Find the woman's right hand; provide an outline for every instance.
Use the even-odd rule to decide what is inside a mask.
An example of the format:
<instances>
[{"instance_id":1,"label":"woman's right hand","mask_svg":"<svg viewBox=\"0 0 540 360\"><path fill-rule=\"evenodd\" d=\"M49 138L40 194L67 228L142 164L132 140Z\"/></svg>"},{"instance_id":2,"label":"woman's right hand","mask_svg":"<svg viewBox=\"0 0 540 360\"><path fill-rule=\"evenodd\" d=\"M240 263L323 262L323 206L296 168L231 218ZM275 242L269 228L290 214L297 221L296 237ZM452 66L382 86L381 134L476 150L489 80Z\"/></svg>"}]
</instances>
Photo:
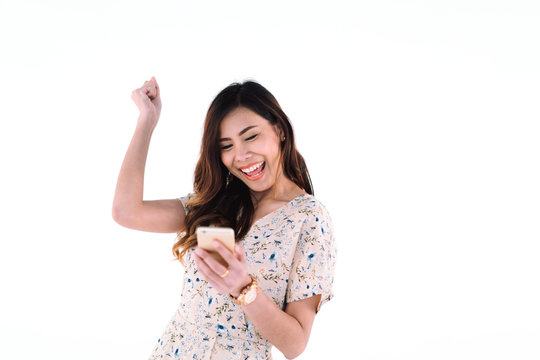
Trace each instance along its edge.
<instances>
[{"instance_id":1,"label":"woman's right hand","mask_svg":"<svg viewBox=\"0 0 540 360\"><path fill-rule=\"evenodd\" d=\"M161 110L161 106L160 89L154 76L150 80L144 82L143 86L134 90L131 95L131 99L134 101L140 112L140 116L139 120L151 122L150 123L155 126L157 124Z\"/></svg>"}]
</instances>

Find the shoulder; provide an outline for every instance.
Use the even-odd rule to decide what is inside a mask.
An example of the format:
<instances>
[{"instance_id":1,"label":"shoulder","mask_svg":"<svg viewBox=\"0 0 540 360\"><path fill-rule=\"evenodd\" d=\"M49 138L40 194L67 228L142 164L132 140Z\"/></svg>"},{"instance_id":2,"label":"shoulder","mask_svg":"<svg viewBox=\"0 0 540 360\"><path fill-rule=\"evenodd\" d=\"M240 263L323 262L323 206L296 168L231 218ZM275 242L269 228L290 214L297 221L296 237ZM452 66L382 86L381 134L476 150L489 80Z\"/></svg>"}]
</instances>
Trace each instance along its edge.
<instances>
[{"instance_id":1,"label":"shoulder","mask_svg":"<svg viewBox=\"0 0 540 360\"><path fill-rule=\"evenodd\" d=\"M301 228L300 239L307 235L319 237L326 237L333 238L333 223L329 211L320 200L309 194L302 195L295 205L295 215Z\"/></svg>"},{"instance_id":2,"label":"shoulder","mask_svg":"<svg viewBox=\"0 0 540 360\"><path fill-rule=\"evenodd\" d=\"M301 196L295 207L296 212L303 215L302 218L306 221L313 221L317 222L322 221L326 221L331 222L331 217L328 210L321 201L316 198L312 195L308 194L303 194L305 195Z\"/></svg>"},{"instance_id":3,"label":"shoulder","mask_svg":"<svg viewBox=\"0 0 540 360\"><path fill-rule=\"evenodd\" d=\"M195 197L195 193L193 192L191 192L184 196L182 196L177 198L182 204L187 215L188 209L190 206L190 201Z\"/></svg>"},{"instance_id":4,"label":"shoulder","mask_svg":"<svg viewBox=\"0 0 540 360\"><path fill-rule=\"evenodd\" d=\"M313 195L302 197L301 207L299 203L298 209L299 219L301 222L299 225L299 231L296 243L296 259L305 260L306 267L305 270L312 268L325 269L329 271L334 267L337 251L333 225L328 209L317 199Z\"/></svg>"}]
</instances>

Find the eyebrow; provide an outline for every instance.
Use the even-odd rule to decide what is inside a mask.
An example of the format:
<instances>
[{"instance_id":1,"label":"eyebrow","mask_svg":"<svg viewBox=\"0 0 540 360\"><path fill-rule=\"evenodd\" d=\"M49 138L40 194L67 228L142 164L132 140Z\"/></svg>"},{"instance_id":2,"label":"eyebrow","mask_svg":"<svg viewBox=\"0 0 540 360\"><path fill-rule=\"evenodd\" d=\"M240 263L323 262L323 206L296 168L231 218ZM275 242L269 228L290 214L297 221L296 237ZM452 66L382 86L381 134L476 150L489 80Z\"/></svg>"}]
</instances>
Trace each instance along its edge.
<instances>
[{"instance_id":1,"label":"eyebrow","mask_svg":"<svg viewBox=\"0 0 540 360\"><path fill-rule=\"evenodd\" d=\"M254 126L249 126L245 128L241 131L240 131L238 135L240 136L244 134L246 132L253 128L257 127L257 125L252 125ZM220 138L219 141L221 142L225 141L229 141L232 139L230 138Z\"/></svg>"}]
</instances>

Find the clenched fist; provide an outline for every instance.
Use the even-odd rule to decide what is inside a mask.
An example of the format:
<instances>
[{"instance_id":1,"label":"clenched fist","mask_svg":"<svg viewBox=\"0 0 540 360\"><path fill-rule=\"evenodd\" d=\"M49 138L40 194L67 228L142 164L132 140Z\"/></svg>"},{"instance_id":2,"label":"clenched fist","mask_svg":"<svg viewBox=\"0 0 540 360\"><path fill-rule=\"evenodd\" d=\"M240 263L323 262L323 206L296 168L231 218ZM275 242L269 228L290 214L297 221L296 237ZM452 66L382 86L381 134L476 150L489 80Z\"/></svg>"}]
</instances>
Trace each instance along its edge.
<instances>
[{"instance_id":1,"label":"clenched fist","mask_svg":"<svg viewBox=\"0 0 540 360\"><path fill-rule=\"evenodd\" d=\"M160 115L162 103L161 102L159 86L154 76L150 80L144 82L143 86L134 90L131 95L131 99L134 101L140 112L140 120L151 122L155 126L157 123Z\"/></svg>"}]
</instances>

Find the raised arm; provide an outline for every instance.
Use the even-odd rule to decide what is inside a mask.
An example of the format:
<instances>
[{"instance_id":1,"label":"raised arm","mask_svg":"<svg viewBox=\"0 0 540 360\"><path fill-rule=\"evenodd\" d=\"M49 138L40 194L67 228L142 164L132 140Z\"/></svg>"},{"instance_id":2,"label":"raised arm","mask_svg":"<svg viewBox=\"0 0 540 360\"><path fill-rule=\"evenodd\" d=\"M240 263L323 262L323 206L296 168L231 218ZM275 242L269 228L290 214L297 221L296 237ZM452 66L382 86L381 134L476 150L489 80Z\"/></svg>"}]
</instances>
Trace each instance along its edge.
<instances>
[{"instance_id":1,"label":"raised arm","mask_svg":"<svg viewBox=\"0 0 540 360\"><path fill-rule=\"evenodd\" d=\"M177 199L143 201L144 172L151 136L160 116L161 106L160 91L156 79L152 77L151 81L146 81L142 87L134 90L131 97L139 109L140 113L135 131L122 164L118 178L112 208L112 217L120 225L137 230L162 233L172 233L180 231L184 225L185 212L181 202Z\"/></svg>"}]
</instances>

